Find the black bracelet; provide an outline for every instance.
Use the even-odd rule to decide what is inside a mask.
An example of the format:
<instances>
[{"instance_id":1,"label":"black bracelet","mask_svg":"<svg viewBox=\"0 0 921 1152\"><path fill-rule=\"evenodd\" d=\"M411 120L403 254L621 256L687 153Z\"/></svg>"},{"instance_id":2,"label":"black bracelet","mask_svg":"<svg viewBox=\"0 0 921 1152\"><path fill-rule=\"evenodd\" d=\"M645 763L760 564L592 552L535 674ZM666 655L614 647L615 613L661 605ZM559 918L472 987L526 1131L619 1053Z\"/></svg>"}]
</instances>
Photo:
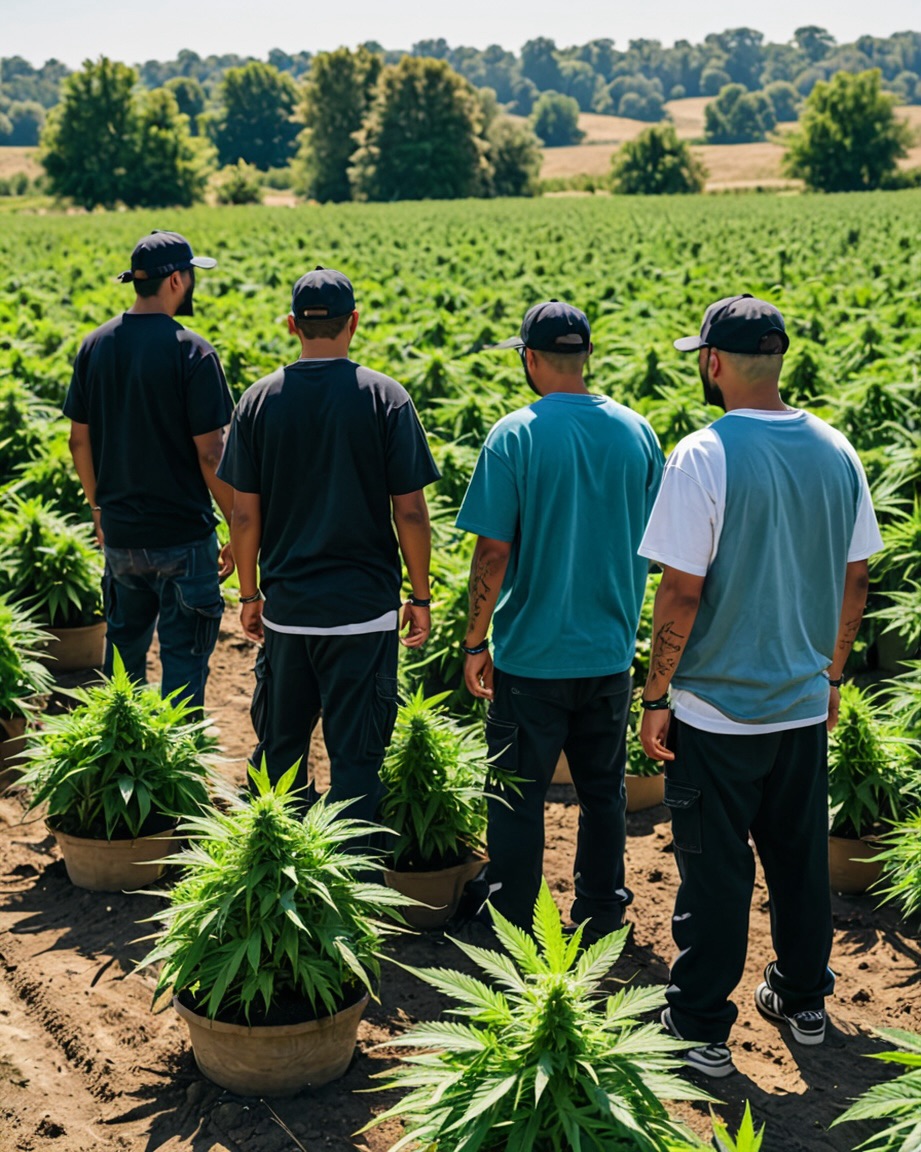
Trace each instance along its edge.
<instances>
[{"instance_id":1,"label":"black bracelet","mask_svg":"<svg viewBox=\"0 0 921 1152\"><path fill-rule=\"evenodd\" d=\"M659 698L651 701L641 698L640 703L641 709L649 711L666 710L670 707L668 695L666 694Z\"/></svg>"},{"instance_id":2,"label":"black bracelet","mask_svg":"<svg viewBox=\"0 0 921 1152\"><path fill-rule=\"evenodd\" d=\"M835 688L839 689L842 685L843 681L843 676L836 679L832 679L831 677L827 677L828 683L831 688Z\"/></svg>"},{"instance_id":3,"label":"black bracelet","mask_svg":"<svg viewBox=\"0 0 921 1152\"><path fill-rule=\"evenodd\" d=\"M423 608L429 608L431 604L431 598L423 598L417 597L411 594L408 598L408 602L413 606Z\"/></svg>"},{"instance_id":4,"label":"black bracelet","mask_svg":"<svg viewBox=\"0 0 921 1152\"><path fill-rule=\"evenodd\" d=\"M471 656L480 654L488 650L489 645L488 640L484 640L480 645L472 647L468 647L462 644L461 648L464 653Z\"/></svg>"},{"instance_id":5,"label":"black bracelet","mask_svg":"<svg viewBox=\"0 0 921 1152\"><path fill-rule=\"evenodd\" d=\"M255 594L251 596L239 596L239 604L248 604L263 600L263 596L261 590L257 590Z\"/></svg>"}]
</instances>

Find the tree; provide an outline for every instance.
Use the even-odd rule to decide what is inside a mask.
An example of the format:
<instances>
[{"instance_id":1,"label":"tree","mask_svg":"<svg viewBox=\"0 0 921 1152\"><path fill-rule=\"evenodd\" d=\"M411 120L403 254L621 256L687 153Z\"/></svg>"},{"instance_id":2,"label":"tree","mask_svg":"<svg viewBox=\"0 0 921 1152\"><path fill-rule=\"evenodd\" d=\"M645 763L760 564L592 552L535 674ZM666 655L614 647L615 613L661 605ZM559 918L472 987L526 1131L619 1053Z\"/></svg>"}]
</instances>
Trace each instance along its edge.
<instances>
[{"instance_id":1,"label":"tree","mask_svg":"<svg viewBox=\"0 0 921 1152\"><path fill-rule=\"evenodd\" d=\"M36 146L39 142L40 136L46 117L45 110L41 104L36 101L17 101L11 103L5 111L10 123L10 133L2 143L19 146Z\"/></svg>"},{"instance_id":2,"label":"tree","mask_svg":"<svg viewBox=\"0 0 921 1152\"><path fill-rule=\"evenodd\" d=\"M876 188L895 171L897 160L905 155L912 138L908 125L894 116L895 97L882 92L880 72L875 69L856 74L838 73L828 82L817 83L805 102L800 118L800 128L790 139L784 162L789 175L802 178L810 189L820 191L852 191Z\"/></svg>"},{"instance_id":3,"label":"tree","mask_svg":"<svg viewBox=\"0 0 921 1152\"><path fill-rule=\"evenodd\" d=\"M299 96L297 85L291 76L266 63L254 61L242 67L228 69L217 91L221 109L211 128L221 165L232 164L241 158L263 170L287 165L293 154L301 127L294 118Z\"/></svg>"},{"instance_id":4,"label":"tree","mask_svg":"<svg viewBox=\"0 0 921 1152\"><path fill-rule=\"evenodd\" d=\"M705 106L705 135L708 142L718 144L735 144L763 140L767 132L773 129L776 120L770 100L761 92L747 92L741 84L731 84L722 88L717 98Z\"/></svg>"},{"instance_id":5,"label":"tree","mask_svg":"<svg viewBox=\"0 0 921 1152\"><path fill-rule=\"evenodd\" d=\"M492 171L490 183L491 193L496 196L531 196L536 193L542 158L541 143L528 125L500 115L493 120L487 131L488 157Z\"/></svg>"},{"instance_id":6,"label":"tree","mask_svg":"<svg viewBox=\"0 0 921 1152\"><path fill-rule=\"evenodd\" d=\"M298 155L299 183L307 194L321 201L344 201L351 198L352 192L348 174L350 158L355 149L354 134L360 130L369 109L382 66L380 57L362 47L353 52L346 48L320 53L315 57L304 92L301 113L305 126L301 135Z\"/></svg>"},{"instance_id":7,"label":"tree","mask_svg":"<svg viewBox=\"0 0 921 1152\"><path fill-rule=\"evenodd\" d=\"M766 86L764 94L770 102L776 122L789 122L797 119L800 102L800 95L794 86L786 81L776 81Z\"/></svg>"},{"instance_id":8,"label":"tree","mask_svg":"<svg viewBox=\"0 0 921 1152\"><path fill-rule=\"evenodd\" d=\"M189 118L191 130L194 136L198 134L197 124L199 116L204 112L206 100L204 90L200 82L195 77L182 76L169 79L163 87L172 93L175 98L180 112Z\"/></svg>"},{"instance_id":9,"label":"tree","mask_svg":"<svg viewBox=\"0 0 921 1152\"><path fill-rule=\"evenodd\" d=\"M673 194L696 193L703 189L706 171L701 163L693 154L687 143L679 140L673 124L652 125L631 141L626 142L615 155L612 164L612 184L615 191L624 194Z\"/></svg>"},{"instance_id":10,"label":"tree","mask_svg":"<svg viewBox=\"0 0 921 1152\"><path fill-rule=\"evenodd\" d=\"M579 108L578 103L572 98L552 90L541 94L534 106L530 119L533 130L546 146L551 147L578 144L585 134L578 128Z\"/></svg>"},{"instance_id":11,"label":"tree","mask_svg":"<svg viewBox=\"0 0 921 1152\"><path fill-rule=\"evenodd\" d=\"M617 114L623 117L654 122L661 120L665 114L662 85L658 79L649 80L641 74L635 75L623 75L616 78L609 87L608 91Z\"/></svg>"},{"instance_id":12,"label":"tree","mask_svg":"<svg viewBox=\"0 0 921 1152\"><path fill-rule=\"evenodd\" d=\"M405 55L398 64L383 69L368 116L357 138L359 145L348 173L357 197L370 200L437 199L473 196L481 193L488 173L481 137L482 123L480 102L473 87L444 61Z\"/></svg>"},{"instance_id":13,"label":"tree","mask_svg":"<svg viewBox=\"0 0 921 1152\"><path fill-rule=\"evenodd\" d=\"M126 183L120 198L131 206L190 205L203 198L213 160L214 148L205 140L193 140L190 133L188 117L180 113L175 97L165 87L137 96L135 139L135 158L126 176Z\"/></svg>"},{"instance_id":14,"label":"tree","mask_svg":"<svg viewBox=\"0 0 921 1152\"><path fill-rule=\"evenodd\" d=\"M595 74L591 66L583 61L564 59L559 64L561 91L575 99L582 111L591 111L599 87L604 88L604 83L601 77Z\"/></svg>"},{"instance_id":15,"label":"tree","mask_svg":"<svg viewBox=\"0 0 921 1152\"><path fill-rule=\"evenodd\" d=\"M794 43L801 50L811 63L815 63L825 58L832 50L836 44L835 38L825 29L815 25L808 25L796 29L793 36Z\"/></svg>"},{"instance_id":16,"label":"tree","mask_svg":"<svg viewBox=\"0 0 921 1152\"><path fill-rule=\"evenodd\" d=\"M553 90L558 92L562 85L555 42L551 38L539 37L525 43L521 50L521 68L523 76L533 82L539 91Z\"/></svg>"}]
</instances>

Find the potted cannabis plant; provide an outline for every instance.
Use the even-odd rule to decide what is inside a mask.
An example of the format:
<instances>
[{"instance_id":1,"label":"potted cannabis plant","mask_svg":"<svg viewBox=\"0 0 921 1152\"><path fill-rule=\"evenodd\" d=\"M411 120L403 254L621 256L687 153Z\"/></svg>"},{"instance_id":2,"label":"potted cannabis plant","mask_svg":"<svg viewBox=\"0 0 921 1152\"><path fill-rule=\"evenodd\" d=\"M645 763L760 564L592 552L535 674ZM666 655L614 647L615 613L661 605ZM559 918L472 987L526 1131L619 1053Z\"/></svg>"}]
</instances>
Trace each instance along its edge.
<instances>
[{"instance_id":1,"label":"potted cannabis plant","mask_svg":"<svg viewBox=\"0 0 921 1152\"><path fill-rule=\"evenodd\" d=\"M296 765L272 788L265 768L250 770L255 795L233 799L226 811L195 817L180 826L193 845L170 859L183 868L182 878L169 895L169 906L154 918L164 925L142 966L160 964L154 1000L170 992L174 1007L188 1025L196 1063L204 1075L221 1086L245 1095L282 1096L338 1078L347 1069L355 1046L358 1023L379 978L378 949L386 928L379 917L402 899L396 892L358 878L376 864L374 857L347 850L381 829L343 814L349 802L315 803L301 819L291 793Z\"/></svg>"},{"instance_id":2,"label":"potted cannabis plant","mask_svg":"<svg viewBox=\"0 0 921 1152\"><path fill-rule=\"evenodd\" d=\"M0 597L0 788L5 787L17 777L20 754L24 748L27 723L37 710L37 700L50 691L52 680L50 673L38 660L39 651L47 636L24 609Z\"/></svg>"},{"instance_id":3,"label":"potted cannabis plant","mask_svg":"<svg viewBox=\"0 0 921 1152\"><path fill-rule=\"evenodd\" d=\"M544 880L534 910L533 937L491 910L495 933L506 954L454 942L487 975L488 983L449 969L407 969L456 1003L448 1012L460 1020L425 1022L385 1046L414 1049L401 1065L380 1074L384 1088L406 1091L398 1103L372 1120L368 1128L397 1117L404 1122L404 1137L392 1150L413 1142L430 1152L446 1152L463 1146L466 1152L546 1152L562 1148L603 1148L609 1152L662 1152L701 1146L691 1133L668 1116L663 1100L712 1099L701 1089L679 1076L676 1053L691 1046L668 1035L658 1023L642 1023L641 1018L666 1004L663 987L625 987L609 998L601 995L600 984L621 954L629 932L624 928L583 949L580 928L571 938L564 935L558 910Z\"/></svg>"},{"instance_id":4,"label":"potted cannabis plant","mask_svg":"<svg viewBox=\"0 0 921 1152\"><path fill-rule=\"evenodd\" d=\"M105 625L102 615L103 556L94 544L92 526L77 524L72 517L58 514L39 498L23 499L11 498L0 524L0 591L28 605L55 639L49 650L58 672L100 666L103 658Z\"/></svg>"},{"instance_id":5,"label":"potted cannabis plant","mask_svg":"<svg viewBox=\"0 0 921 1152\"><path fill-rule=\"evenodd\" d=\"M134 890L156 881L173 846L173 830L178 820L198 813L207 802L211 774L204 755L203 720L175 693L164 698L154 689L133 684L116 652L112 677L93 687L72 691L78 705L68 712L47 718L41 731L29 735L22 783L31 789L30 809L45 804L47 823L61 850L69 877L76 886L101 891Z\"/></svg>"},{"instance_id":6,"label":"potted cannabis plant","mask_svg":"<svg viewBox=\"0 0 921 1152\"><path fill-rule=\"evenodd\" d=\"M454 914L465 884L481 871L485 863L486 806L485 789L489 765L487 751L479 737L479 725L463 727L449 716L444 707L447 692L426 698L421 687L399 710L392 738L380 775L386 790L381 805L381 822L397 836L392 848L392 866L384 870L386 884L430 907L411 905L403 909L407 921L415 927L438 927Z\"/></svg>"},{"instance_id":7,"label":"potted cannabis plant","mask_svg":"<svg viewBox=\"0 0 921 1152\"><path fill-rule=\"evenodd\" d=\"M916 773L910 772L911 744L897 729L878 701L851 682L841 687L839 720L829 739L830 879L835 891L852 893L864 891L879 878L880 864L871 860L879 851L878 838L887 822L897 821L914 800L921 799Z\"/></svg>"}]
</instances>

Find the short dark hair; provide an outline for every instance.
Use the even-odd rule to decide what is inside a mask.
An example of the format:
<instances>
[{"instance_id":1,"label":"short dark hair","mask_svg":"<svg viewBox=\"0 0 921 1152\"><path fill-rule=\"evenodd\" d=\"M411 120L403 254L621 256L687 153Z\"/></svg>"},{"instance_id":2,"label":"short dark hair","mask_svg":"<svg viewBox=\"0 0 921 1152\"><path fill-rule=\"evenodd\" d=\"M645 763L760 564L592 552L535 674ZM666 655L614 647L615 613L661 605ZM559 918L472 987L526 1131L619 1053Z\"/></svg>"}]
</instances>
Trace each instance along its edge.
<instances>
[{"instance_id":1,"label":"short dark hair","mask_svg":"<svg viewBox=\"0 0 921 1152\"><path fill-rule=\"evenodd\" d=\"M150 279L135 279L132 281L137 296L146 299L157 296L164 282L165 277Z\"/></svg>"},{"instance_id":2,"label":"short dark hair","mask_svg":"<svg viewBox=\"0 0 921 1152\"><path fill-rule=\"evenodd\" d=\"M348 312L345 316L329 317L303 317L295 318L296 325L305 340L324 339L335 339L344 331L348 324L352 314Z\"/></svg>"},{"instance_id":3,"label":"short dark hair","mask_svg":"<svg viewBox=\"0 0 921 1152\"><path fill-rule=\"evenodd\" d=\"M558 373L564 375L570 375L582 370L590 358L588 351L566 353L541 350L534 350L535 354Z\"/></svg>"}]
</instances>

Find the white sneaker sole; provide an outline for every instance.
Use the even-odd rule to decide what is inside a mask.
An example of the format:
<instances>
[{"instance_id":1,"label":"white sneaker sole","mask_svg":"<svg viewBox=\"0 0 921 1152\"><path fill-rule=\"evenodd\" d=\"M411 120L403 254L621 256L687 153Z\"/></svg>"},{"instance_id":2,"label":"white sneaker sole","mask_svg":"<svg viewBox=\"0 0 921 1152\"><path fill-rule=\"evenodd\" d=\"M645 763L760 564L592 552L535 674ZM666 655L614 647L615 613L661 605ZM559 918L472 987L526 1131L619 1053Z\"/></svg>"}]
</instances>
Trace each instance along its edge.
<instances>
[{"instance_id":1,"label":"white sneaker sole","mask_svg":"<svg viewBox=\"0 0 921 1152\"><path fill-rule=\"evenodd\" d=\"M762 1004L759 994L761 988L770 987L763 982L756 988L755 1000L756 1008L763 1017L773 1023L787 1025L790 1029L793 1039L802 1046L816 1046L822 1044L825 1038L825 1026L820 1033L805 1033L798 1029L792 1021L784 1014L775 1012L767 1008Z\"/></svg>"}]
</instances>

